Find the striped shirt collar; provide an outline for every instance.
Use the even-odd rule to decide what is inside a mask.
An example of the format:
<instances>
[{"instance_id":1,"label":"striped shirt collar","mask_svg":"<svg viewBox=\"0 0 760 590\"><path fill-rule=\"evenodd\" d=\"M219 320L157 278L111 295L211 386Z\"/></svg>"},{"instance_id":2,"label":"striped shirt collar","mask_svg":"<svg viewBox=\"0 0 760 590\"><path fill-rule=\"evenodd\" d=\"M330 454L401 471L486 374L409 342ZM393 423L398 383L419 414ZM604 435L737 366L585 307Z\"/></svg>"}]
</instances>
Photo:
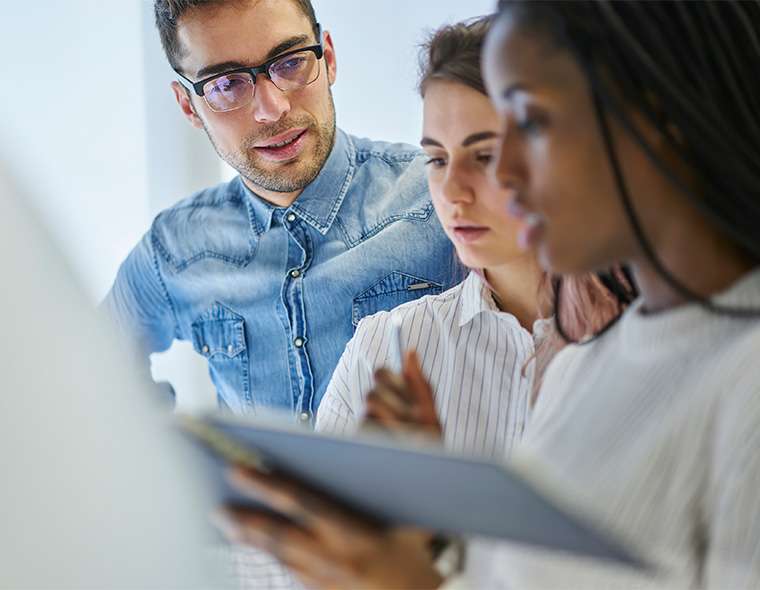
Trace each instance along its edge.
<instances>
[{"instance_id":1,"label":"striped shirt collar","mask_svg":"<svg viewBox=\"0 0 760 590\"><path fill-rule=\"evenodd\" d=\"M500 312L493 299L490 288L486 284L481 272L473 270L468 275L462 285L460 314L459 315L459 327L463 327L470 322L481 313L486 312Z\"/></svg>"},{"instance_id":2,"label":"striped shirt collar","mask_svg":"<svg viewBox=\"0 0 760 590\"><path fill-rule=\"evenodd\" d=\"M510 313L500 310L493 299L492 293L481 270L472 270L462 284L460 312L458 324L460 328L466 325L481 313L490 312L507 316L513 320L516 325L521 326L516 318ZM532 335L537 346L551 334L554 322L553 317L537 319L533 325Z\"/></svg>"}]
</instances>

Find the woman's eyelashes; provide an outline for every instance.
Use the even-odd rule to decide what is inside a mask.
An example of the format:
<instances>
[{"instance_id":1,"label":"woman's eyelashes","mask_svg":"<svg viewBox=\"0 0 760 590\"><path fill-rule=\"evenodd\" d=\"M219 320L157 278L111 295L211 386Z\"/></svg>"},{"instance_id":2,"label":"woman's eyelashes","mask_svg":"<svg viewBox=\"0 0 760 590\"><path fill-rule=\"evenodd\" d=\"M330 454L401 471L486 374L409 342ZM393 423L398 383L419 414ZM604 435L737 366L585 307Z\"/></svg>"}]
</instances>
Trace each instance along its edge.
<instances>
[{"instance_id":1,"label":"woman's eyelashes","mask_svg":"<svg viewBox=\"0 0 760 590\"><path fill-rule=\"evenodd\" d=\"M539 118L526 117L522 119L515 122L515 126L519 132L525 135L536 135L541 131L543 124Z\"/></svg>"},{"instance_id":2,"label":"woman's eyelashes","mask_svg":"<svg viewBox=\"0 0 760 590\"><path fill-rule=\"evenodd\" d=\"M536 135L544 131L548 124L549 120L547 113L543 110L532 105L528 106L521 104L516 106L510 103L504 106L502 113L503 115L502 132L506 134L513 132L517 132L520 136L527 136Z\"/></svg>"},{"instance_id":3,"label":"woman's eyelashes","mask_svg":"<svg viewBox=\"0 0 760 590\"><path fill-rule=\"evenodd\" d=\"M429 156L424 165L434 168L440 168L446 165L446 158L439 156Z\"/></svg>"},{"instance_id":4,"label":"woman's eyelashes","mask_svg":"<svg viewBox=\"0 0 760 590\"><path fill-rule=\"evenodd\" d=\"M523 135L535 135L541 132L547 124L547 117L536 108L526 107L518 110L514 118L514 124L516 129Z\"/></svg>"},{"instance_id":5,"label":"woman's eyelashes","mask_svg":"<svg viewBox=\"0 0 760 590\"><path fill-rule=\"evenodd\" d=\"M477 164L483 166L488 166L493 161L494 151L489 149L490 150L479 150L471 154L472 161ZM448 165L449 161L448 156L428 155L428 159L426 160L425 165L434 168L442 168ZM457 160L461 162L463 160Z\"/></svg>"}]
</instances>

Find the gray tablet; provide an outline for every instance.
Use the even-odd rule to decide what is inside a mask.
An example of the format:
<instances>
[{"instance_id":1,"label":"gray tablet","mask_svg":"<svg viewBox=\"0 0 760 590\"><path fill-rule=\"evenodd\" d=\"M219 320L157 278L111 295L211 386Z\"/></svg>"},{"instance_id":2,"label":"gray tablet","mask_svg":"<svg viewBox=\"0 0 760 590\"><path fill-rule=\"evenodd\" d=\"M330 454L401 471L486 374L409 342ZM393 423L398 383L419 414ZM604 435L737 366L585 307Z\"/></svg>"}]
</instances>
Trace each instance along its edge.
<instances>
[{"instance_id":1,"label":"gray tablet","mask_svg":"<svg viewBox=\"0 0 760 590\"><path fill-rule=\"evenodd\" d=\"M380 435L362 435L351 439L327 436L290 427L274 426L245 418L215 416L183 417L184 429L209 449L211 477L217 481L223 501L251 503L249 499L238 497L223 482L222 471L229 461L288 474L356 510L387 524L417 526L443 533L487 536L620 563L638 569L648 569L647 565L619 542L590 525L588 521L551 500L558 493L551 494L522 468L451 454L433 445L414 446Z\"/></svg>"}]
</instances>

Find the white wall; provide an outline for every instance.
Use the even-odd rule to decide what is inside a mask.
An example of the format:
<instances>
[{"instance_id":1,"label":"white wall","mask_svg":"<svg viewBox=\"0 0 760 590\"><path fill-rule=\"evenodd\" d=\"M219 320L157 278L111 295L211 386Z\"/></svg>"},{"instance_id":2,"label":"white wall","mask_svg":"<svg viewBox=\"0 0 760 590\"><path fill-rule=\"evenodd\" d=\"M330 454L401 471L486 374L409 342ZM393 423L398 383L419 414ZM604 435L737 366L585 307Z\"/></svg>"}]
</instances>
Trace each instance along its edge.
<instances>
[{"instance_id":1,"label":"white wall","mask_svg":"<svg viewBox=\"0 0 760 590\"><path fill-rule=\"evenodd\" d=\"M168 87L173 76L164 59L152 20L152 1L69 0L65 2L14 3L13 8L3 8L0 20L0 50L4 87L0 95L0 153L13 175L40 197L36 206L96 302L107 292L119 264L146 229L155 213L194 191L228 177L202 133L191 128L181 116ZM334 90L339 126L356 135L415 144L419 141L421 105L416 93L417 46L432 28L492 11L496 0L313 0L319 21L332 33L337 50L339 74ZM157 373L172 380L190 405L205 404L213 397L203 363L185 345L159 359Z\"/></svg>"},{"instance_id":2,"label":"white wall","mask_svg":"<svg viewBox=\"0 0 760 590\"><path fill-rule=\"evenodd\" d=\"M12 8L3 7L0 19L0 54L2 58L2 91L0 95L0 139L3 154L14 177L43 197L36 204L94 299L102 296L110 283L119 260L140 235L148 220L145 116L140 3L130 2L108 2L105 9L102 0L69 0L65 2L14 3Z\"/></svg>"},{"instance_id":3,"label":"white wall","mask_svg":"<svg viewBox=\"0 0 760 590\"><path fill-rule=\"evenodd\" d=\"M495 9L496 0L313 0L317 16L323 27L332 33L338 59L338 79L334 89L339 125L351 133L378 139L401 141L417 145L420 139L421 105L416 89L418 66L418 45L434 30L443 24L450 24L475 16L487 14Z\"/></svg>"}]
</instances>

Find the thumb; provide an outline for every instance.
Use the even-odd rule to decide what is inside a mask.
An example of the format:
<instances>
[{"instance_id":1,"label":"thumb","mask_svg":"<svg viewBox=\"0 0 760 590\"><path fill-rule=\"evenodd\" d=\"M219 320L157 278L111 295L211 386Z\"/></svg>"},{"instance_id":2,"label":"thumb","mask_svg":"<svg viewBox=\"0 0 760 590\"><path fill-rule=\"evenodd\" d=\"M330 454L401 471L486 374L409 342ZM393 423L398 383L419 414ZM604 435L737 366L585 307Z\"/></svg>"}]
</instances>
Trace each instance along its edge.
<instances>
[{"instance_id":1,"label":"thumb","mask_svg":"<svg viewBox=\"0 0 760 590\"><path fill-rule=\"evenodd\" d=\"M427 419L433 418L437 423L437 418L432 390L423 373L415 350L410 350L405 353L402 373L408 388L413 395L415 402L422 416Z\"/></svg>"}]
</instances>

